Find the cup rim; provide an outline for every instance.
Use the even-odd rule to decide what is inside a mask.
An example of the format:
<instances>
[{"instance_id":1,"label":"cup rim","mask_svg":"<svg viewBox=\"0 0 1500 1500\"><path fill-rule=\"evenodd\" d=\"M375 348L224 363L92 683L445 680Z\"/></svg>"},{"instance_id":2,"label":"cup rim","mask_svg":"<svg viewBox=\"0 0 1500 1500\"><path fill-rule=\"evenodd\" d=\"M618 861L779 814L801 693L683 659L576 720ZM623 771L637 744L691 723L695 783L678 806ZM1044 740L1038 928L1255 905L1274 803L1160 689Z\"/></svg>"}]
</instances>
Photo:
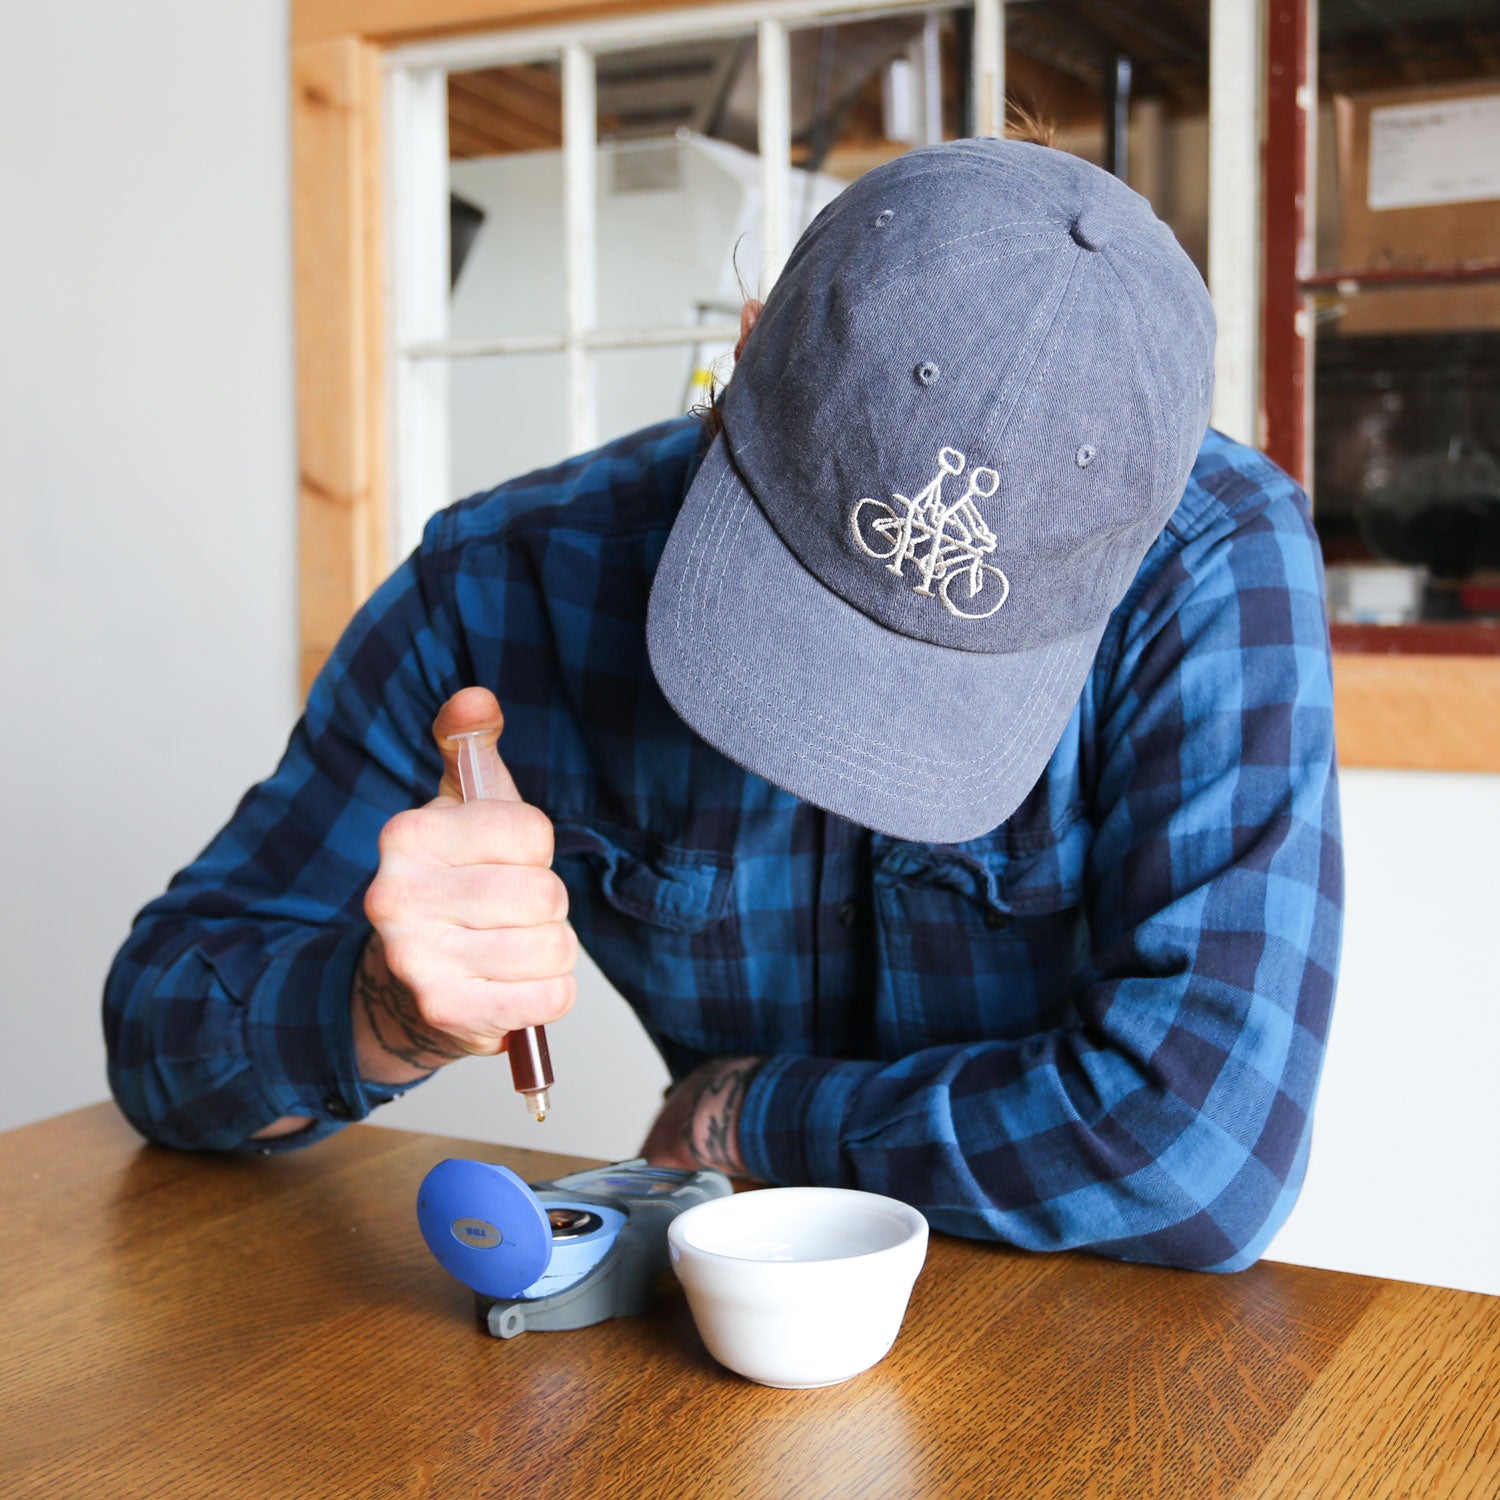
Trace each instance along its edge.
<instances>
[{"instance_id":1,"label":"cup rim","mask_svg":"<svg viewBox=\"0 0 1500 1500\"><path fill-rule=\"evenodd\" d=\"M780 1267L800 1267L833 1266L898 1254L929 1234L928 1221L919 1210L899 1199L855 1189L808 1185L804 1186L755 1188L695 1205L674 1218L668 1225L668 1240L683 1259L688 1253L706 1260L745 1266ZM906 1233L894 1243L854 1253L809 1260L778 1261L709 1248L686 1239L693 1220L733 1211L732 1205L746 1199L814 1194L829 1198L855 1198L868 1207L885 1209L904 1224Z\"/></svg>"}]
</instances>

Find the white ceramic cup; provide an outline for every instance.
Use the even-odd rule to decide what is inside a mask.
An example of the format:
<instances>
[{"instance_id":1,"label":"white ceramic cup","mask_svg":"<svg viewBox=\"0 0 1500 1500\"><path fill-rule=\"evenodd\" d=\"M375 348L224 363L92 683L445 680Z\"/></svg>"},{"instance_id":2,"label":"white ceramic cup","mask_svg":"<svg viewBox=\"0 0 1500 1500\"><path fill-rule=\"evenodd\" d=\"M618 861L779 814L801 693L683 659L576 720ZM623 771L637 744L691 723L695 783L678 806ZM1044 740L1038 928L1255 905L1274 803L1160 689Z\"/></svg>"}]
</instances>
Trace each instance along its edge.
<instances>
[{"instance_id":1,"label":"white ceramic cup","mask_svg":"<svg viewBox=\"0 0 1500 1500\"><path fill-rule=\"evenodd\" d=\"M748 1191L693 1206L673 1220L667 1228L670 1258L703 1341L717 1362L758 1383L785 1388L812 1388L839 1383L871 1367L887 1354L899 1332L912 1287L925 1259L929 1225L918 1211L895 1199L853 1190L800 1187Z\"/></svg>"}]
</instances>

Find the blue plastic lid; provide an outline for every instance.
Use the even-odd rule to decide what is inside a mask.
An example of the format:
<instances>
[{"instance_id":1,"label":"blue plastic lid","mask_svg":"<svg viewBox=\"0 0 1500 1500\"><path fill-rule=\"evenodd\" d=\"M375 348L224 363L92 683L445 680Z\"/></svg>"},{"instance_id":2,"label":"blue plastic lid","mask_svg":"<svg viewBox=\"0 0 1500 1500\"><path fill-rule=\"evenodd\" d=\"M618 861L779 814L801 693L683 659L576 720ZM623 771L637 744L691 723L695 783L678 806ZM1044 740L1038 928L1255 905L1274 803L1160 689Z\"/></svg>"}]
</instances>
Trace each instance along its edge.
<instances>
[{"instance_id":1,"label":"blue plastic lid","mask_svg":"<svg viewBox=\"0 0 1500 1500\"><path fill-rule=\"evenodd\" d=\"M503 1166L464 1159L446 1159L428 1172L419 1189L417 1209L420 1228L430 1251L451 1275L481 1294L499 1299L517 1296L544 1274L552 1255L551 1227L539 1200L520 1177Z\"/></svg>"}]
</instances>

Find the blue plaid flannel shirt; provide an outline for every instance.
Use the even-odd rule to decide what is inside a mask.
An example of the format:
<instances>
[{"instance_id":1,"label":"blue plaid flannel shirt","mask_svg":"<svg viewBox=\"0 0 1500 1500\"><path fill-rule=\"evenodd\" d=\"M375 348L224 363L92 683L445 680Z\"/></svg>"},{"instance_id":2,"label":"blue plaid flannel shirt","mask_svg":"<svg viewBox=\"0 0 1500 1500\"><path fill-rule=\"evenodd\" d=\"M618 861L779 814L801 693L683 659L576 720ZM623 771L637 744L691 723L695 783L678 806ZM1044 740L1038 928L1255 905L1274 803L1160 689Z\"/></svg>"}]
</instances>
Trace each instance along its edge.
<instances>
[{"instance_id":1,"label":"blue plaid flannel shirt","mask_svg":"<svg viewBox=\"0 0 1500 1500\"><path fill-rule=\"evenodd\" d=\"M236 1149L276 1116L304 1114L316 1123L278 1148L319 1139L390 1095L356 1076L350 1032L351 977L369 930L361 909L384 821L431 796L441 771L429 727L441 702L469 683L493 686L508 715L501 750L523 795L550 814L582 944L636 1009L676 1077L713 1055L764 1055L739 1123L746 1165L765 1182L850 1185L910 1200L941 1230L1039 1249L1082 1247L1120 1258L1231 1271L1255 1260L1291 1208L1303 1174L1340 943L1342 888L1328 647L1318 552L1300 490L1264 457L1210 431L1182 500L1111 621L1077 708L1039 784L1004 826L964 844L930 847L881 836L815 809L735 766L692 735L656 689L642 629L653 570L703 447L698 423L684 418L465 501L432 518L420 547L359 612L315 686L276 773L248 793L226 827L138 918L105 986L111 1087L145 1135L181 1147Z\"/></svg>"}]
</instances>

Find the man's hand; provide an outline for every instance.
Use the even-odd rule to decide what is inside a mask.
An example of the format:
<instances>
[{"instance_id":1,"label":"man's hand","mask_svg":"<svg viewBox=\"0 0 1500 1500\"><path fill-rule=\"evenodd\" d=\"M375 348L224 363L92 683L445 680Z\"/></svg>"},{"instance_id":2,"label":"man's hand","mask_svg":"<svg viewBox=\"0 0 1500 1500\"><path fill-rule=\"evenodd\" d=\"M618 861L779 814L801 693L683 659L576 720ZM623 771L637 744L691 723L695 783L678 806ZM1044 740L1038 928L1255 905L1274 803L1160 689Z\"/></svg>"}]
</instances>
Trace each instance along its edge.
<instances>
[{"instance_id":1,"label":"man's hand","mask_svg":"<svg viewBox=\"0 0 1500 1500\"><path fill-rule=\"evenodd\" d=\"M762 1059L752 1057L716 1059L698 1068L671 1091L640 1152L652 1164L680 1169L712 1168L732 1177L747 1177L739 1146L738 1121L746 1090Z\"/></svg>"},{"instance_id":2,"label":"man's hand","mask_svg":"<svg viewBox=\"0 0 1500 1500\"><path fill-rule=\"evenodd\" d=\"M352 998L354 1035L360 1076L380 1084L413 1081L458 1057L501 1052L510 1029L555 1021L575 1003L577 939L567 921L567 892L551 868L554 830L545 813L523 802L502 762L499 769L503 799L463 803L452 736L469 731L504 727L499 705L488 689L466 688L442 707L432 729L445 763L439 795L426 806L395 815L381 832L379 868L366 896L364 909L375 930L357 969Z\"/></svg>"}]
</instances>

